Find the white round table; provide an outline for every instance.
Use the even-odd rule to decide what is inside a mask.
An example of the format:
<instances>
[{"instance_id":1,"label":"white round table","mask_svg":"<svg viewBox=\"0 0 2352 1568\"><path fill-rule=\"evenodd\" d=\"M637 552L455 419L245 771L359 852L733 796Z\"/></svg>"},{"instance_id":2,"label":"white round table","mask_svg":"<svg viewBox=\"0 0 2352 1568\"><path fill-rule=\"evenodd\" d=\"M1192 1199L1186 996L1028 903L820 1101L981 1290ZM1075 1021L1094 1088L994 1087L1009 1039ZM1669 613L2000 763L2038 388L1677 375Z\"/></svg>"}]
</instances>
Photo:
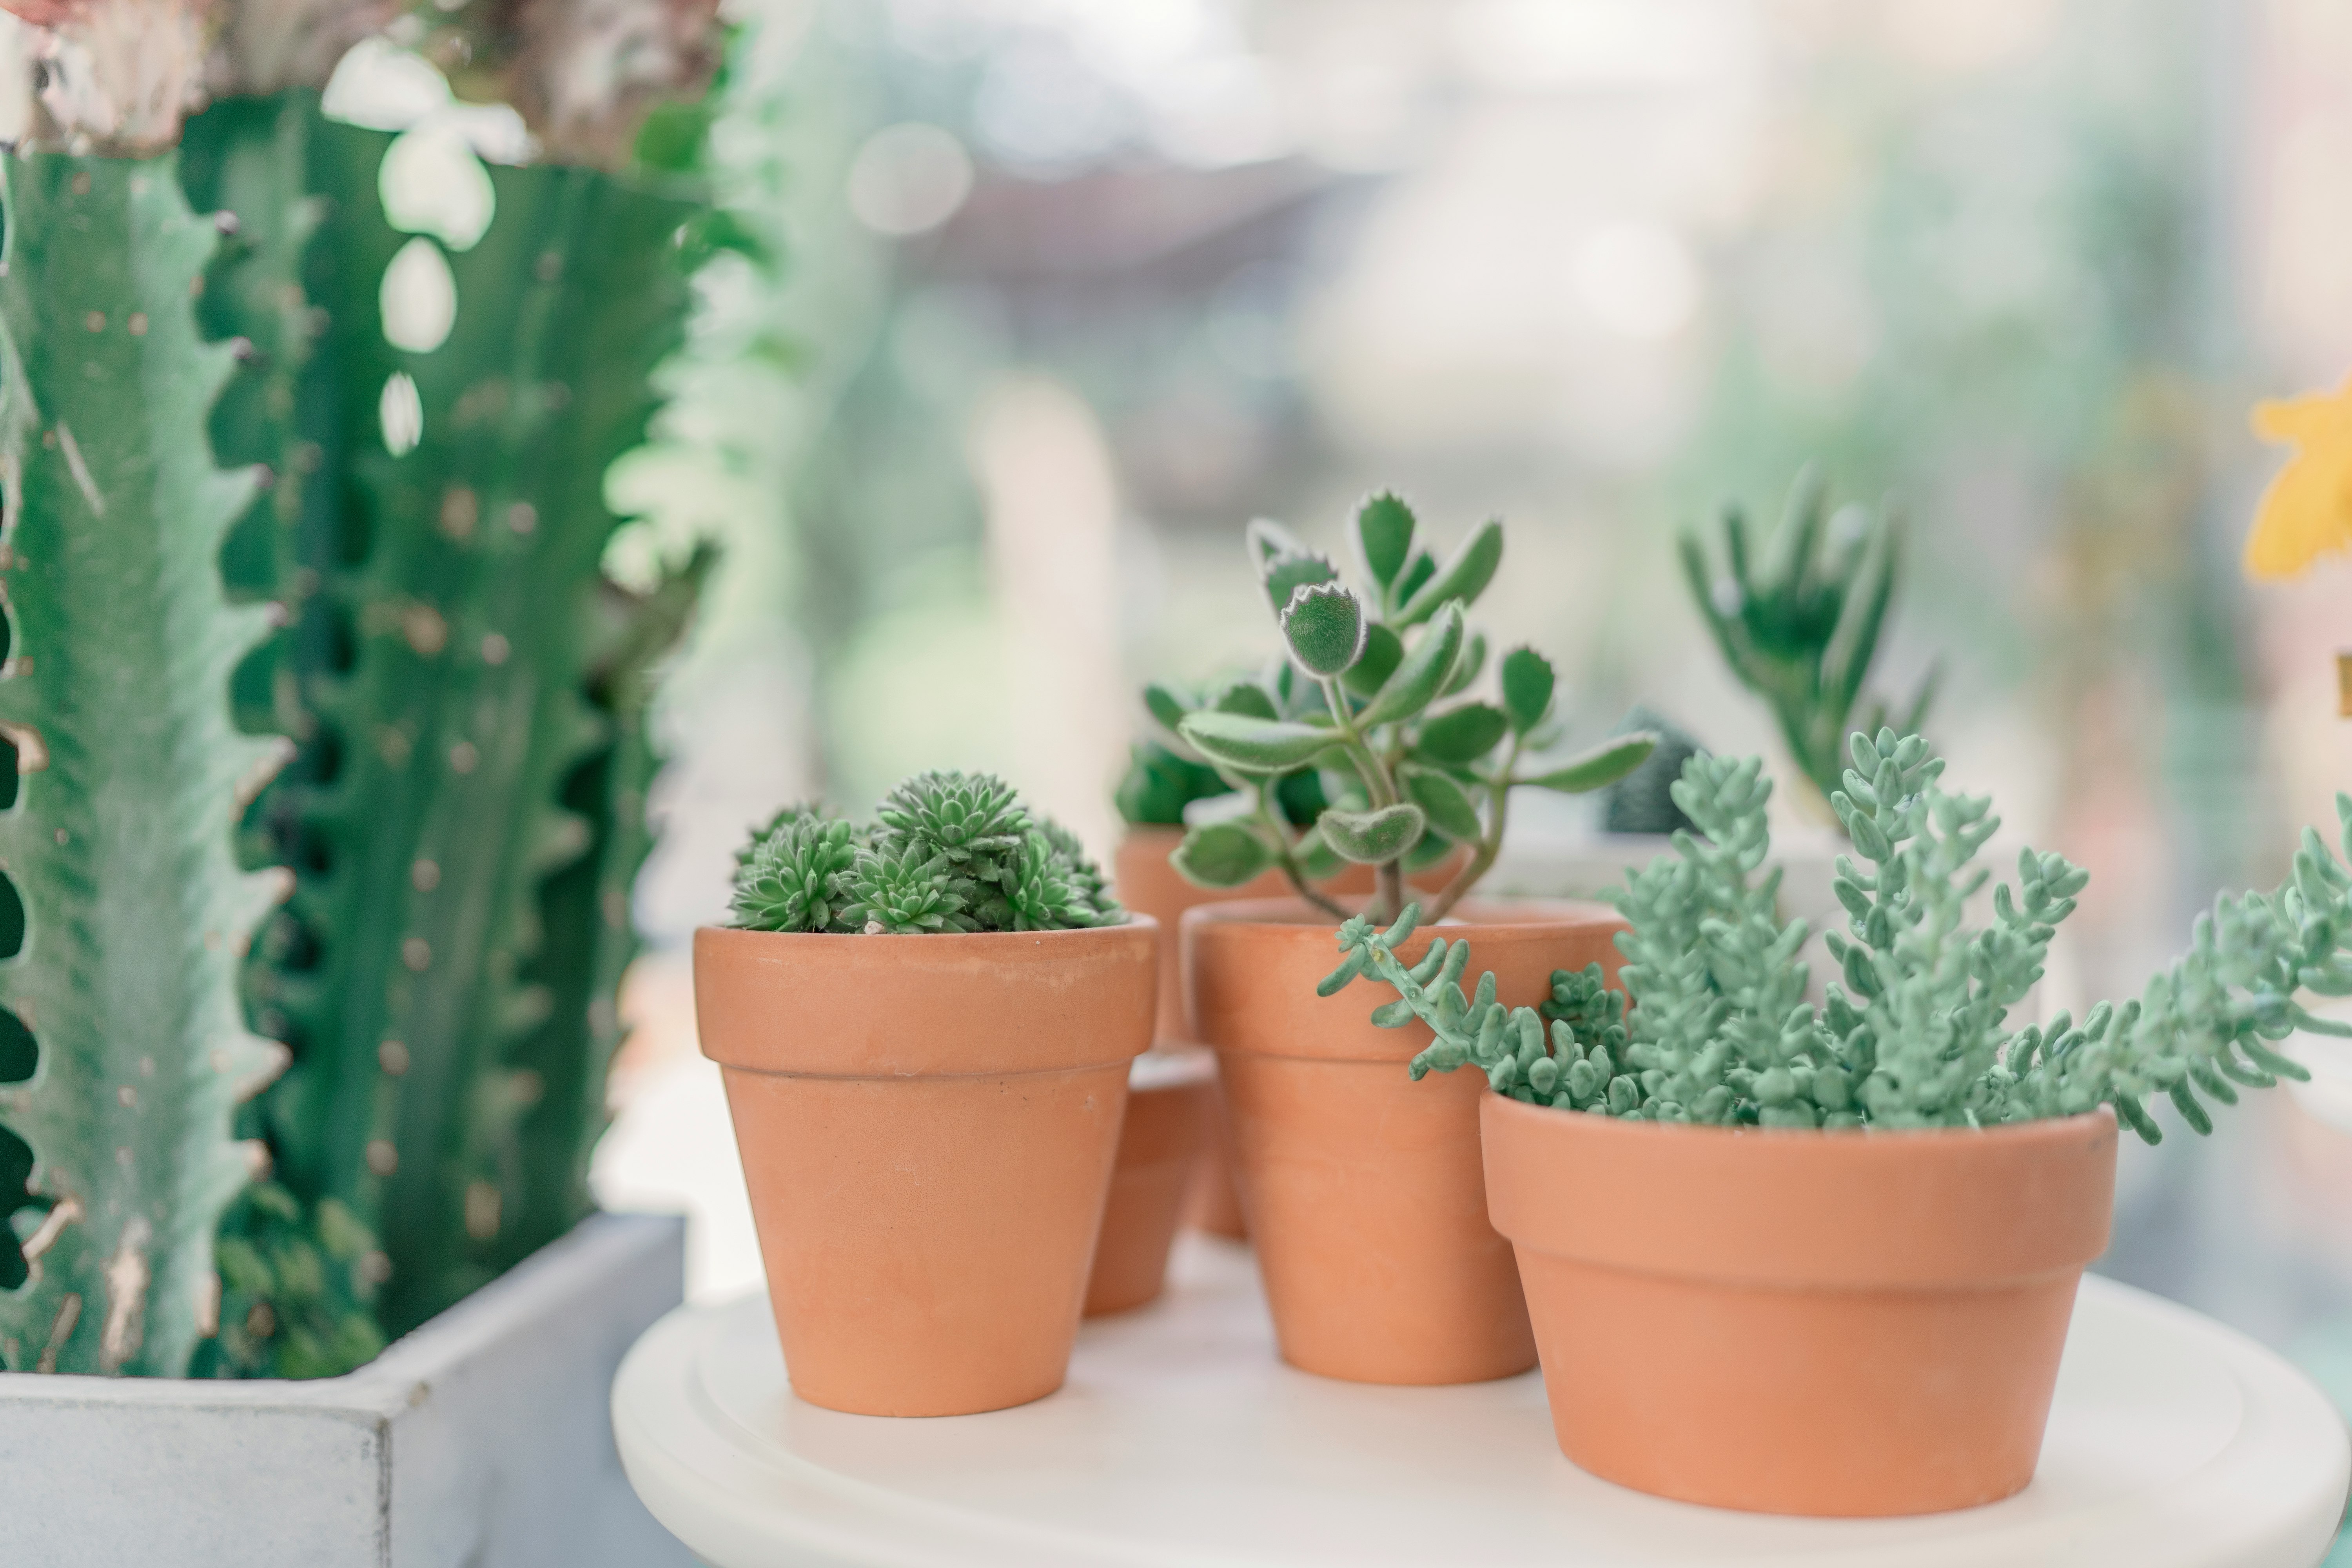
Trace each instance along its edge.
<instances>
[{"instance_id":1,"label":"white round table","mask_svg":"<svg viewBox=\"0 0 2352 1568\"><path fill-rule=\"evenodd\" d=\"M1894 1521L1817 1521L1736 1513L1659 1500L1592 1479L1557 1451L1538 1373L1470 1386L1402 1390L1325 1380L1281 1365L1246 1249L1191 1237L1181 1244L1167 1299L1083 1328L1065 1389L1031 1405L975 1416L905 1420L842 1415L800 1403L790 1394L764 1297L670 1313L642 1338L622 1366L612 1400L617 1442L628 1477L653 1515L713 1568L856 1564L911 1568L1172 1568L1181 1564L1311 1568L1580 1564L2121 1565L2140 1568L2313 1568L2336 1533L2352 1468L2345 1422L2315 1387L2270 1352L2182 1308L2097 1277L2084 1282L2037 1480L2017 1498L1960 1513Z\"/></svg>"}]
</instances>

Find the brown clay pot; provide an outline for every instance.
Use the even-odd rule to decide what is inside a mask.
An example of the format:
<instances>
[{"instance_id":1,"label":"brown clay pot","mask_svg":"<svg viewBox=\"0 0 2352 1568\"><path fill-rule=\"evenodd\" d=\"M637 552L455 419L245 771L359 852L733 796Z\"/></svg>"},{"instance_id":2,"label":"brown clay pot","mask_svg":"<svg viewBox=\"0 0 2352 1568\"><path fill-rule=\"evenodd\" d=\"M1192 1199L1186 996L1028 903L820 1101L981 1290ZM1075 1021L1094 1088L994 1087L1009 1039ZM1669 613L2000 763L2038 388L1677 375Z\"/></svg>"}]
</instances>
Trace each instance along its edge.
<instances>
[{"instance_id":1,"label":"brown clay pot","mask_svg":"<svg viewBox=\"0 0 2352 1568\"><path fill-rule=\"evenodd\" d=\"M1084 1308L1088 1318L1128 1310L1156 1300L1162 1292L1171 1247L1214 1117L1214 1058L1194 1047L1163 1047L1137 1058L1130 1075L1129 1098Z\"/></svg>"},{"instance_id":2,"label":"brown clay pot","mask_svg":"<svg viewBox=\"0 0 2352 1568\"><path fill-rule=\"evenodd\" d=\"M871 1415L937 1415L985 1411L1035 1400L1061 1385L1078 1320L1128 1092L1130 1059L1149 1047L1157 967L1155 925L1144 918L1118 927L1042 932L895 936L782 934L709 928L697 931L693 965L702 1051L721 1065L789 1377L799 1397L825 1407Z\"/></svg>"},{"instance_id":3,"label":"brown clay pot","mask_svg":"<svg viewBox=\"0 0 2352 1568\"><path fill-rule=\"evenodd\" d=\"M1184 917L1181 942L1193 1016L1204 1042L1217 1048L1228 1132L1240 1157L1241 1186L1282 1356L1295 1367L1328 1376L1378 1384L1432 1384L1481 1381L1522 1373L1536 1363L1536 1349L1509 1246L1489 1225L1477 1132L1478 1102L1489 1094L1483 1074L1465 1071L1411 1080L1405 1065L1432 1037L1423 1026L1381 1030L1368 1016L1392 992L1361 983L1326 999L1314 987L1339 961L1333 921L1297 900L1205 905ZM1533 901L1465 905L1460 933L1472 941L1471 973L1495 970L1504 1003L1532 1005L1549 998L1550 973L1601 961L1613 976L1620 920L1602 905ZM1427 949L1426 927L1400 953L1410 963Z\"/></svg>"},{"instance_id":4,"label":"brown clay pot","mask_svg":"<svg viewBox=\"0 0 2352 1568\"><path fill-rule=\"evenodd\" d=\"M1985 1130L1820 1132L1644 1124L1532 1106L1488 1092L1480 1104L1490 1213L1518 1252L1559 1447L1574 1463L1603 1479L1654 1495L1730 1509L1822 1517L1930 1513L1991 1501L2021 1490L2034 1473L2080 1274L2108 1242L2117 1131L2111 1112Z\"/></svg>"},{"instance_id":5,"label":"brown clay pot","mask_svg":"<svg viewBox=\"0 0 2352 1568\"><path fill-rule=\"evenodd\" d=\"M1183 912L1206 902L1286 898L1291 891L1279 870L1270 870L1238 889L1207 889L1187 880L1169 864L1169 857L1183 838L1184 828L1138 825L1126 829L1114 857L1114 892L1125 908L1155 918L1165 935L1160 952L1161 974L1156 1038L1190 1041L1195 1037L1186 1015L1175 936ZM1196 1229L1240 1241L1248 1237L1239 1197L1234 1155L1225 1140L1222 1117L1211 1118L1210 1147L1196 1167L1183 1223ZM1373 874L1369 867L1350 866L1322 888L1335 894L1361 896L1371 892ZM1414 876L1413 884L1429 891L1443 888L1463 865L1465 852L1461 852Z\"/></svg>"}]
</instances>

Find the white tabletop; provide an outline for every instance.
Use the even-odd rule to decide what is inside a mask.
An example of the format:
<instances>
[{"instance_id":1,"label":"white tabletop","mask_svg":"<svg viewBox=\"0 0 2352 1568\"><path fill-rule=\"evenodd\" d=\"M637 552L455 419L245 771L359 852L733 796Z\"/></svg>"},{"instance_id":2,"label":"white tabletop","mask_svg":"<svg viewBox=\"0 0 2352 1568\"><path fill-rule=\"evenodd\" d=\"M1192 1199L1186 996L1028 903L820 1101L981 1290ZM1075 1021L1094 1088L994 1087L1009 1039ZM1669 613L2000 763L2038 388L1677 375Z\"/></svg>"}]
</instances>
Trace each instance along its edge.
<instances>
[{"instance_id":1,"label":"white tabletop","mask_svg":"<svg viewBox=\"0 0 2352 1568\"><path fill-rule=\"evenodd\" d=\"M2345 1423L2317 1389L2267 1350L2186 1310L2103 1279L2084 1282L2037 1480L2013 1500L1955 1514L1896 1521L1812 1521L1740 1514L1650 1499L1574 1468L1556 1449L1538 1373L1469 1387L1395 1390L1324 1380L1279 1364L1247 1250L1191 1237L1180 1245L1170 1297L1148 1309L1085 1326L1063 1391L1032 1405L975 1416L901 1420L842 1415L798 1403L790 1393L763 1296L672 1313L644 1336L622 1367L612 1401L619 1449L629 1478L654 1515L714 1568L873 1564L901 1568L1112 1568L1116 1565L1321 1568L1546 1564L2122 1565L2138 1568L2313 1568L2334 1536L2352 1468Z\"/></svg>"}]
</instances>

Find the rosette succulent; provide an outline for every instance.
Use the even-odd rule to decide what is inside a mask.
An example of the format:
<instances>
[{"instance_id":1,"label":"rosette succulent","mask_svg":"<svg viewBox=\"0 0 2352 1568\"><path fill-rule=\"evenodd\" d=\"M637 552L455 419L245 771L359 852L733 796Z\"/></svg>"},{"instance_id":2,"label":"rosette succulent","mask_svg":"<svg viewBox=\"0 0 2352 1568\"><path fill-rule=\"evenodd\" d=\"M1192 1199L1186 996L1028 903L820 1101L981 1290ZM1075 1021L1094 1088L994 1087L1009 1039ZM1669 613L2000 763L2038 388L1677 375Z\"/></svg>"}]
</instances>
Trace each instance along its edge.
<instances>
[{"instance_id":1,"label":"rosette succulent","mask_svg":"<svg viewBox=\"0 0 2352 1568\"><path fill-rule=\"evenodd\" d=\"M1466 610L1496 577L1504 552L1501 523L1482 523L1442 563L1424 542L1414 513L1399 497L1384 491L1357 508L1351 531L1364 587L1349 586L1335 563L1263 519L1247 529L1247 547L1286 646L1286 658L1259 681L1234 683L1208 702L1188 705L1165 686L1147 688L1145 703L1173 741L1245 797L1242 811L1192 826L1171 863L1201 886L1234 888L1276 867L1302 897L1336 917L1345 912L1313 886L1349 861L1375 867L1374 915L1391 920L1402 903L1405 871L1467 849L1465 865L1435 899L1431 916L1440 919L1487 872L1500 852L1512 788L1526 784L1575 794L1607 786L1640 764L1655 743L1648 732L1617 736L1580 755L1553 755L1566 728L1555 716L1556 671L1533 647L1513 648L1497 660L1486 696L1472 692L1488 676L1486 637L1467 625ZM1296 782L1312 778L1319 787L1318 809L1299 824Z\"/></svg>"},{"instance_id":2,"label":"rosette succulent","mask_svg":"<svg viewBox=\"0 0 2352 1568\"><path fill-rule=\"evenodd\" d=\"M732 907L738 923L751 929L777 931L824 931L833 926L836 910L845 908L840 893L841 879L855 867L859 846L852 826L845 821L823 819L805 809L774 822L751 843L740 863Z\"/></svg>"},{"instance_id":3,"label":"rosette succulent","mask_svg":"<svg viewBox=\"0 0 2352 1568\"><path fill-rule=\"evenodd\" d=\"M1025 808L1009 784L992 775L949 772L919 773L887 796L870 830L824 816L814 803L788 808L755 832L739 861L732 910L738 928L770 931L887 934L1059 930L1119 923L1126 914L1108 894L1102 872L1068 829Z\"/></svg>"}]
</instances>

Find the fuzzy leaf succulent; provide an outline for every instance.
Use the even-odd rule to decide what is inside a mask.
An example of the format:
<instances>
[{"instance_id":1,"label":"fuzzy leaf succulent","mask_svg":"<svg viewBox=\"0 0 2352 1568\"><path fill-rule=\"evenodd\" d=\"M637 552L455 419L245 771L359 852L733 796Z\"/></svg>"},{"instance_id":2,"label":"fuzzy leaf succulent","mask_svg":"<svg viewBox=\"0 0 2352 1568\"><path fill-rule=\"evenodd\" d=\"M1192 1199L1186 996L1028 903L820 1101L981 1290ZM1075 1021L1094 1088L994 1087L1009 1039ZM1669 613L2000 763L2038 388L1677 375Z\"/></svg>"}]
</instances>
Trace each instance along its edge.
<instances>
[{"instance_id":1,"label":"fuzzy leaf succulent","mask_svg":"<svg viewBox=\"0 0 2352 1568\"><path fill-rule=\"evenodd\" d=\"M1990 875L1973 861L1999 826L1988 797L1951 795L1937 786L1944 764L1917 736L1853 734L1843 787L1831 798L1863 862L1841 856L1835 885L1849 927L1827 940L1842 973L1818 1010L1806 1001L1805 922L1777 919L1778 871L1759 874L1769 851L1760 759L1690 758L1674 795L1696 825L1615 896L1633 929L1619 935L1624 997L1607 988L1599 966L1553 974L1553 998L1540 1009L1502 1006L1490 972L1467 994L1468 942L1439 940L1411 967L1397 956L1421 916L1412 905L1388 931L1360 917L1339 928L1343 962L1318 988L1327 996L1368 973L1398 993L1371 1016L1383 1027L1426 1023L1434 1038L1412 1062L1412 1077L1476 1065L1496 1090L1525 1101L1630 1119L1806 1128L1979 1127L2113 1108L2119 1121L2152 1143L2162 1136L2146 1100L2162 1093L2197 1132L2211 1129L2207 1100L2234 1104L2240 1089L2309 1075L2274 1047L2295 1029L2352 1036L2352 1026L2314 1017L2298 995L2352 994L2352 872L2308 829L2287 882L2273 893L2223 899L2196 923L2190 953L2152 979L2141 997L2013 1030L2006 1016L2041 978L2049 943L2089 878L2058 854L2021 852L2016 881L1995 888L1991 925L1969 928L1963 908ZM2352 796L2338 796L2345 855L2352 858Z\"/></svg>"},{"instance_id":2,"label":"fuzzy leaf succulent","mask_svg":"<svg viewBox=\"0 0 2352 1568\"><path fill-rule=\"evenodd\" d=\"M1898 717L1884 700L1865 697L1865 684L1875 658L1898 577L1901 541L1889 511L1850 505L1827 513L1825 489L1816 470L1808 466L1792 485L1782 520L1761 559L1753 561L1748 520L1737 503L1724 507L1719 521L1722 563L1719 571L1695 533L1685 531L1679 544L1692 599L1735 676L1769 705L1793 763L1817 792L1815 808L1839 787L1844 736L1858 727L1867 734L1889 724L1906 733L1918 731L1933 697L1937 677L1932 671Z\"/></svg>"},{"instance_id":3,"label":"fuzzy leaf succulent","mask_svg":"<svg viewBox=\"0 0 2352 1568\"><path fill-rule=\"evenodd\" d=\"M1155 716L1248 800L1244 813L1194 826L1171 862L1200 885L1233 888L1276 867L1302 897L1336 917L1345 912L1312 885L1349 861L1375 868L1374 916L1392 920L1402 900L1405 872L1466 847L1467 861L1435 900L1432 918L1442 918L1495 863L1506 830L1510 790L1525 784L1572 794L1605 787L1641 763L1655 742L1648 733L1620 736L1580 756L1547 758L1564 728L1554 719L1556 672L1534 648L1514 648L1499 660L1496 702L1466 695L1486 671L1487 640L1466 624L1466 610L1496 578L1504 554L1501 523L1484 522L1442 563L1421 541L1417 519L1401 498L1381 492L1358 507L1351 533L1366 587L1350 587L1334 563L1265 520L1250 524L1246 544L1286 645L1286 658L1263 682L1231 687L1213 702L1188 708L1146 694ZM1303 831L1284 818L1283 784L1312 770L1328 803Z\"/></svg>"},{"instance_id":4,"label":"fuzzy leaf succulent","mask_svg":"<svg viewBox=\"0 0 2352 1568\"><path fill-rule=\"evenodd\" d=\"M814 803L788 806L755 833L740 858L731 911L738 928L767 931L890 934L1060 930L1120 923L1126 914L1108 895L1103 874L1068 829L1025 808L1009 784L992 775L948 772L919 773L895 788L877 809L877 824L869 830L824 816Z\"/></svg>"}]
</instances>

